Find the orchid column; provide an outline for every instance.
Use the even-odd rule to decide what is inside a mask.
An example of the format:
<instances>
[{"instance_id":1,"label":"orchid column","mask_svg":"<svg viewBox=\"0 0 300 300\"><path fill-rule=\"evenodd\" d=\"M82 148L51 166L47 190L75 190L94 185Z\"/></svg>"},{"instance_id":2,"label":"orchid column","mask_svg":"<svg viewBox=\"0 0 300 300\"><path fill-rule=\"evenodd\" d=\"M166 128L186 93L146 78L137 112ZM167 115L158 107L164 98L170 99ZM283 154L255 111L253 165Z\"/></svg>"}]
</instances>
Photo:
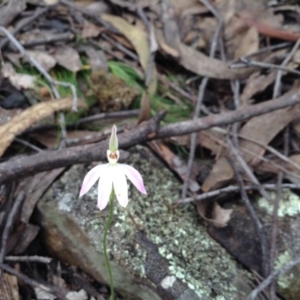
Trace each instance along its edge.
<instances>
[{"instance_id":1,"label":"orchid column","mask_svg":"<svg viewBox=\"0 0 300 300\"><path fill-rule=\"evenodd\" d=\"M80 197L87 193L99 178L98 187L98 209L103 210L110 201L110 210L103 237L103 247L106 264L108 269L111 292L110 300L114 300L114 290L113 279L110 265L107 252L107 245L106 245L108 229L109 229L112 221L114 200L115 196L121 206L126 207L128 203L128 190L126 176L141 193L146 194L146 191L141 174L137 170L130 166L125 164L118 164L119 154L117 132L117 127L113 125L109 144L109 148L107 151L107 158L109 163L99 165L91 169L85 176L80 192Z\"/></svg>"}]
</instances>

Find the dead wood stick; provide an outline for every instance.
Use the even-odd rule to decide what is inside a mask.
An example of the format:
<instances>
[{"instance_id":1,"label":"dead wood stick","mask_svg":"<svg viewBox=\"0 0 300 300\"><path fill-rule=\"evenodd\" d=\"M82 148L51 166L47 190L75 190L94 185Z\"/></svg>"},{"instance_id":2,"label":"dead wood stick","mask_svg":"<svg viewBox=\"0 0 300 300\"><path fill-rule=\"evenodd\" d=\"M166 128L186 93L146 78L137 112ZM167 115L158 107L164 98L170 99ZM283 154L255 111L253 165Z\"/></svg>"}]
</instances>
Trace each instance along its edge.
<instances>
[{"instance_id":1,"label":"dead wood stick","mask_svg":"<svg viewBox=\"0 0 300 300\"><path fill-rule=\"evenodd\" d=\"M155 138L165 138L173 136L178 136L206 129L217 126L232 124L235 122L242 121L246 120L255 116L261 115L275 110L294 105L300 103L300 88L294 93L288 93L276 99L258 104L250 106L242 107L234 111L226 112L219 114L212 115L194 120L189 120L163 126L159 131Z\"/></svg>"},{"instance_id":2,"label":"dead wood stick","mask_svg":"<svg viewBox=\"0 0 300 300\"><path fill-rule=\"evenodd\" d=\"M269 274L268 269L269 271L268 243L264 227L262 223L258 217L249 199L244 186L242 175L240 171L237 167L234 162L237 161L239 165L247 175L251 181L257 188L260 193L266 200L270 201L272 200L269 194L265 189L259 182L255 176L251 169L241 155L238 149L234 146L228 136L227 139L227 143L234 158L234 161L229 161L232 168L233 168L238 184L240 187L241 197L246 207L251 218L255 225L260 240L262 253L262 274L264 278Z\"/></svg>"},{"instance_id":3,"label":"dead wood stick","mask_svg":"<svg viewBox=\"0 0 300 300\"><path fill-rule=\"evenodd\" d=\"M194 202L198 202L214 197L214 198L229 193L234 193L240 191L240 187L238 186L231 185L224 188L203 193L193 197L188 197L184 199L179 200L174 203L175 205L189 203ZM292 189L300 189L300 186L296 184L281 184L280 187L282 189L287 189L285 188ZM263 184L263 185L265 189L277 191L278 189L278 184ZM259 188L256 186L253 185L249 186L245 186L244 188L246 191L251 190L256 190Z\"/></svg>"},{"instance_id":4,"label":"dead wood stick","mask_svg":"<svg viewBox=\"0 0 300 300\"><path fill-rule=\"evenodd\" d=\"M7 256L3 259L5 259L5 261L16 262L38 262L48 264L52 261L52 258L48 257L44 257L35 255L31 256Z\"/></svg>"},{"instance_id":5,"label":"dead wood stick","mask_svg":"<svg viewBox=\"0 0 300 300\"><path fill-rule=\"evenodd\" d=\"M15 217L18 210L24 199L24 192L20 192L16 199L8 216L7 223L6 221L5 227L3 231L1 242L0 257L0 263L2 263L4 259L7 243L8 238L11 228L13 224L14 217ZM1 274L1 270L0 272Z\"/></svg>"},{"instance_id":6,"label":"dead wood stick","mask_svg":"<svg viewBox=\"0 0 300 300\"><path fill-rule=\"evenodd\" d=\"M119 142L120 148L127 148L131 146L151 140L183 135L209 128L222 125L227 125L239 121L243 121L255 116L260 115L282 108L300 103L300 89L293 93L289 93L277 99L254 105L240 108L234 111L209 116L193 120L185 121L167 125L158 130L158 123L164 117L160 113L154 118L129 131L124 133L119 136ZM95 144L79 146L53 151L46 151L29 156L16 158L0 164L0 184L22 178L40 172L78 163L87 163L93 161L106 160L107 141L102 141Z\"/></svg>"},{"instance_id":7,"label":"dead wood stick","mask_svg":"<svg viewBox=\"0 0 300 300\"><path fill-rule=\"evenodd\" d=\"M283 177L284 174L282 170L279 170L277 177L277 186L276 197L273 206L272 226L271 230L270 249L270 254L269 261L270 265L269 267L270 273L275 270L275 263L277 256L277 246L278 224L278 218L279 220L278 213L279 207L282 195L282 191ZM289 127L285 127L284 138L284 155L287 157L289 153L289 142L290 138ZM270 286L270 300L275 300L276 298L276 284L274 281ZM281 162L281 164L284 168L284 162Z\"/></svg>"},{"instance_id":8,"label":"dead wood stick","mask_svg":"<svg viewBox=\"0 0 300 300\"><path fill-rule=\"evenodd\" d=\"M33 22L48 11L49 7L47 7L45 8L37 9L34 14L30 17L23 20L18 24L12 32L12 33L14 36L21 30ZM0 41L0 49L6 48L5 47L9 41L9 37L8 39L7 37Z\"/></svg>"},{"instance_id":9,"label":"dead wood stick","mask_svg":"<svg viewBox=\"0 0 300 300\"><path fill-rule=\"evenodd\" d=\"M298 256L292 260L281 268L277 270L272 272L260 285L251 292L245 300L255 300L259 294L261 292L267 287L281 275L287 272L296 265L300 263L300 256Z\"/></svg>"},{"instance_id":10,"label":"dead wood stick","mask_svg":"<svg viewBox=\"0 0 300 300\"><path fill-rule=\"evenodd\" d=\"M54 286L50 286L45 284L42 284L17 271L16 269L12 268L6 264L0 263L0 269L2 269L11 274L16 276L21 279L27 284L33 287L37 287L46 292L55 295L58 299L67 300L66 296L68 292L63 288L59 288Z\"/></svg>"}]
</instances>

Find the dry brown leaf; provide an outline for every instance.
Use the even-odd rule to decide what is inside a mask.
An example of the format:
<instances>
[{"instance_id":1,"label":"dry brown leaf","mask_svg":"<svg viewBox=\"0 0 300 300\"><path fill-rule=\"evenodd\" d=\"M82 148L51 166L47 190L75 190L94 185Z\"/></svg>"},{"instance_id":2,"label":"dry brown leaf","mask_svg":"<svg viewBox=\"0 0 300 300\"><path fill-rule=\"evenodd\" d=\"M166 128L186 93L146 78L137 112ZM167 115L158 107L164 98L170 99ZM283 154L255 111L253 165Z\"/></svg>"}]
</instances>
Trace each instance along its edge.
<instances>
[{"instance_id":1,"label":"dry brown leaf","mask_svg":"<svg viewBox=\"0 0 300 300\"><path fill-rule=\"evenodd\" d=\"M275 81L277 75L277 71L276 72L275 70L266 75L259 75L259 72L252 74L247 81L242 93L240 97L240 100L241 104L245 105L249 104L249 100L256 94L263 91L271 84ZM286 54L286 52L284 51L278 51L276 55L275 56L271 55L266 59L266 62L268 62L272 63L272 60L278 56ZM286 65L286 68L291 69L296 69L299 65L293 61ZM286 75L286 72L282 71L282 75ZM295 88L297 88L296 85Z\"/></svg>"},{"instance_id":2,"label":"dry brown leaf","mask_svg":"<svg viewBox=\"0 0 300 300\"><path fill-rule=\"evenodd\" d=\"M285 163L284 168L290 172L291 173L284 173L284 177L290 181L295 184L300 184L300 178L299 180L300 172L300 154L296 154L288 157L289 161ZM260 163L258 166L258 172L261 173L265 173L278 174L279 170L278 166L282 166L282 161L278 158L277 157L273 159L265 162Z\"/></svg>"},{"instance_id":3,"label":"dry brown leaf","mask_svg":"<svg viewBox=\"0 0 300 300\"><path fill-rule=\"evenodd\" d=\"M63 66L63 67L72 72L76 72L82 69L82 66L79 54L78 53L74 48L67 46L64 46L57 48L54 54L54 56L56 59L59 65Z\"/></svg>"},{"instance_id":4,"label":"dry brown leaf","mask_svg":"<svg viewBox=\"0 0 300 300\"><path fill-rule=\"evenodd\" d=\"M151 107L150 100L146 92L144 91L142 95L141 103L140 107L140 111L137 124L140 124L141 122L149 120L151 116Z\"/></svg>"},{"instance_id":5,"label":"dry brown leaf","mask_svg":"<svg viewBox=\"0 0 300 300\"><path fill-rule=\"evenodd\" d=\"M224 62L215 58L211 58L204 54L180 42L174 33L165 33L165 38L167 41L170 47L174 47L179 52L180 56L180 63L184 68L197 74L203 76L219 79L230 79L241 78L247 76L247 74L251 74L254 70L249 68L245 70L239 69L232 69ZM166 38L167 34L168 38Z\"/></svg>"},{"instance_id":6,"label":"dry brown leaf","mask_svg":"<svg viewBox=\"0 0 300 300\"><path fill-rule=\"evenodd\" d=\"M140 63L144 71L148 70L147 69L149 56L149 50L150 50L147 33L140 28L130 24L122 18L113 15L103 14L102 16L103 20L111 24L117 29L131 42L137 53L139 57Z\"/></svg>"},{"instance_id":7,"label":"dry brown leaf","mask_svg":"<svg viewBox=\"0 0 300 300\"><path fill-rule=\"evenodd\" d=\"M3 54L5 57L6 58L16 67L17 67L21 69L22 67L20 60L22 57L23 56L19 53L3 53Z\"/></svg>"},{"instance_id":8,"label":"dry brown leaf","mask_svg":"<svg viewBox=\"0 0 300 300\"><path fill-rule=\"evenodd\" d=\"M241 105L246 105L250 104L249 101L255 94L259 92L264 91L266 87L268 87L273 81L274 83L277 73L278 72L272 72L266 75L260 75L260 71L256 73L252 74L247 81L240 98Z\"/></svg>"},{"instance_id":9,"label":"dry brown leaf","mask_svg":"<svg viewBox=\"0 0 300 300\"><path fill-rule=\"evenodd\" d=\"M53 5L58 3L60 1L58 0L43 0L44 4L49 5Z\"/></svg>"},{"instance_id":10,"label":"dry brown leaf","mask_svg":"<svg viewBox=\"0 0 300 300\"><path fill-rule=\"evenodd\" d=\"M186 45L182 43L181 38L179 33L178 22L175 15L174 10L173 11L169 5L169 9L165 8L165 14L163 20L164 30L164 37L169 46L176 49L180 55L180 63L184 68L197 74L203 76L219 79L228 79L243 78L247 76L253 72L253 68L239 69L232 69L224 62L215 58L211 58L198 51L193 48Z\"/></svg>"},{"instance_id":11,"label":"dry brown leaf","mask_svg":"<svg viewBox=\"0 0 300 300\"><path fill-rule=\"evenodd\" d=\"M108 71L107 57L106 57L105 53L100 50L96 50L95 48L87 46L87 47L84 48L84 50L88 57L88 61L90 66L93 72L94 71L103 70Z\"/></svg>"},{"instance_id":12,"label":"dry brown leaf","mask_svg":"<svg viewBox=\"0 0 300 300\"><path fill-rule=\"evenodd\" d=\"M212 214L212 219L219 225L216 227L226 227L229 221L233 210L231 209L225 209L220 206L217 202L214 203Z\"/></svg>"},{"instance_id":13,"label":"dry brown leaf","mask_svg":"<svg viewBox=\"0 0 300 300\"><path fill-rule=\"evenodd\" d=\"M0 125L7 123L10 120L15 116L19 114L23 110L19 109L5 109L1 107L0 108Z\"/></svg>"},{"instance_id":14,"label":"dry brown leaf","mask_svg":"<svg viewBox=\"0 0 300 300\"><path fill-rule=\"evenodd\" d=\"M0 299L3 300L19 300L18 280L16 276L8 274L3 272L0 277Z\"/></svg>"},{"instance_id":15,"label":"dry brown leaf","mask_svg":"<svg viewBox=\"0 0 300 300\"><path fill-rule=\"evenodd\" d=\"M31 217L37 202L57 177L61 175L65 168L59 168L44 172L41 172L30 177L24 180L25 192L25 198L22 207L20 215L20 222L27 224Z\"/></svg>"},{"instance_id":16,"label":"dry brown leaf","mask_svg":"<svg viewBox=\"0 0 300 300\"><path fill-rule=\"evenodd\" d=\"M130 41L138 55L140 63L143 69L145 74L148 72L148 68L150 53L150 47L148 39L148 34L140 27L132 25L120 17L115 16L106 14L102 15L103 20L109 23L117 29ZM155 67L153 63L152 70L152 79L149 85L149 91L153 92L157 83L157 75Z\"/></svg>"},{"instance_id":17,"label":"dry brown leaf","mask_svg":"<svg viewBox=\"0 0 300 300\"><path fill-rule=\"evenodd\" d=\"M300 50L297 50L293 56L293 58L292 58L295 63L300 64Z\"/></svg>"},{"instance_id":18,"label":"dry brown leaf","mask_svg":"<svg viewBox=\"0 0 300 300\"><path fill-rule=\"evenodd\" d=\"M9 79L10 83L16 88L19 90L24 89L33 89L35 86L35 82L36 78L35 77L31 75L18 73L15 71L10 63L3 63L2 66L2 73L4 77Z\"/></svg>"},{"instance_id":19,"label":"dry brown leaf","mask_svg":"<svg viewBox=\"0 0 300 300\"><path fill-rule=\"evenodd\" d=\"M90 22L86 21L85 21L83 26L82 37L83 38L97 37L103 30L102 28Z\"/></svg>"},{"instance_id":20,"label":"dry brown leaf","mask_svg":"<svg viewBox=\"0 0 300 300\"><path fill-rule=\"evenodd\" d=\"M213 202L212 207L212 211L211 216L208 217L207 210L208 212L208 208L211 208L211 201L207 200L208 201L203 201L196 203L197 209L198 214L205 220L210 224L214 226L214 227L221 228L226 227L230 219L232 211L232 209L225 209L220 206L216 201Z\"/></svg>"},{"instance_id":21,"label":"dry brown leaf","mask_svg":"<svg viewBox=\"0 0 300 300\"><path fill-rule=\"evenodd\" d=\"M165 145L160 141L156 140L158 141L152 141L147 144L151 147L152 151L153 150L166 162L173 171L177 173L182 180L184 180L186 175L187 170L187 166L185 162L183 161L176 155ZM199 191L200 187L198 183L194 180L195 176L197 172L198 168L197 169L197 164L195 163L192 168L192 173L189 180L189 188L192 192L196 192Z\"/></svg>"},{"instance_id":22,"label":"dry brown leaf","mask_svg":"<svg viewBox=\"0 0 300 300\"><path fill-rule=\"evenodd\" d=\"M174 48L173 48L167 44L164 38L163 33L160 29L155 28L156 36L159 46L163 52L164 52L169 55L173 56L174 58L178 58L179 56L179 52Z\"/></svg>"},{"instance_id":23,"label":"dry brown leaf","mask_svg":"<svg viewBox=\"0 0 300 300\"><path fill-rule=\"evenodd\" d=\"M181 43L179 45L179 51L181 60L180 61L181 65L187 69L199 75L219 79L230 79L241 78L253 72L250 68L246 70L242 71L242 69L232 69L225 63L217 59L211 58L196 50L191 47L185 45Z\"/></svg>"},{"instance_id":24,"label":"dry brown leaf","mask_svg":"<svg viewBox=\"0 0 300 300\"><path fill-rule=\"evenodd\" d=\"M186 7L188 8L183 8L180 16L183 18L192 15L197 15L210 12L208 11L210 10L206 7L202 5L198 2L199 3L195 3L194 6Z\"/></svg>"},{"instance_id":25,"label":"dry brown leaf","mask_svg":"<svg viewBox=\"0 0 300 300\"><path fill-rule=\"evenodd\" d=\"M86 291L83 289L82 289L78 291L71 291L67 293L66 298L69 300L88 300L89 298Z\"/></svg>"},{"instance_id":26,"label":"dry brown leaf","mask_svg":"<svg viewBox=\"0 0 300 300\"><path fill-rule=\"evenodd\" d=\"M16 243L13 248L13 252L16 254L20 254L24 253L33 240L35 239L38 234L40 230L39 226L28 223L26 224L22 224L20 229L13 232L11 236L14 236L14 241L15 239Z\"/></svg>"},{"instance_id":27,"label":"dry brown leaf","mask_svg":"<svg viewBox=\"0 0 300 300\"><path fill-rule=\"evenodd\" d=\"M267 146L271 140L287 125L300 114L300 105L297 105L292 108L288 107L250 119L242 128L239 133L243 136L250 138L259 142ZM220 187L234 178L234 173L230 165L227 161L225 157L220 157L215 164L209 175L204 182L201 189L206 192ZM245 149L251 153L246 153L242 151L245 161L253 165L258 164L260 160L257 156L261 156L266 152L265 148L255 143L243 139L240 143L240 148L241 150ZM226 151L223 152L226 156Z\"/></svg>"},{"instance_id":28,"label":"dry brown leaf","mask_svg":"<svg viewBox=\"0 0 300 300\"><path fill-rule=\"evenodd\" d=\"M207 149L211 150L212 154L216 155L216 154L220 153L221 149L222 149L223 145L225 145L224 139L224 135L223 134L211 129L207 129L209 130L203 130L198 133L197 144ZM190 146L190 135L184 135L180 136L175 136L170 138L170 141L175 144L189 148Z\"/></svg>"},{"instance_id":29,"label":"dry brown leaf","mask_svg":"<svg viewBox=\"0 0 300 300\"><path fill-rule=\"evenodd\" d=\"M239 42L235 52L234 57L237 58L251 54L258 51L259 45L259 37L257 29L254 27L252 27L248 29L246 33Z\"/></svg>"},{"instance_id":30,"label":"dry brown leaf","mask_svg":"<svg viewBox=\"0 0 300 300\"><path fill-rule=\"evenodd\" d=\"M65 99L56 100L40 103L36 105L26 109L18 115L14 117L8 122L5 124L0 126L0 134L1 138L0 145L0 156L2 156L4 152L15 138L15 136L23 132L33 124L38 121L48 116L57 111L69 109L72 107L72 102L73 102L71 98L63 98ZM77 104L80 108L85 106L81 101Z\"/></svg>"},{"instance_id":31,"label":"dry brown leaf","mask_svg":"<svg viewBox=\"0 0 300 300\"><path fill-rule=\"evenodd\" d=\"M200 4L199 1L195 0L172 0L170 1L172 5L176 11L176 12L179 16L184 10L189 9L192 7L199 6L203 7L204 6Z\"/></svg>"},{"instance_id":32,"label":"dry brown leaf","mask_svg":"<svg viewBox=\"0 0 300 300\"><path fill-rule=\"evenodd\" d=\"M68 145L72 144L72 146L98 142L98 141L102 140L105 135L101 132L92 131L86 130L77 130L75 131L68 131L68 137L67 141L66 141ZM58 140L57 135L58 137L58 132L56 131L46 131L48 132L30 134L30 136L46 147L48 148L52 148L57 146Z\"/></svg>"},{"instance_id":33,"label":"dry brown leaf","mask_svg":"<svg viewBox=\"0 0 300 300\"><path fill-rule=\"evenodd\" d=\"M46 290L39 287L39 286L35 286L37 287L34 287L34 291L37 299L51 300L55 300L56 298L57 297L50 293L51 290L47 291Z\"/></svg>"},{"instance_id":34,"label":"dry brown leaf","mask_svg":"<svg viewBox=\"0 0 300 300\"><path fill-rule=\"evenodd\" d=\"M222 142L224 138L223 134L217 132L210 129L208 130L204 130L199 132L198 135L198 140L197 144L202 146L210 150L211 150L212 153L216 155L219 153L222 148Z\"/></svg>"},{"instance_id":35,"label":"dry brown leaf","mask_svg":"<svg viewBox=\"0 0 300 300\"><path fill-rule=\"evenodd\" d=\"M47 71L53 68L56 64L56 59L51 55L44 51L34 50L27 50L27 53L37 60L40 65Z\"/></svg>"},{"instance_id":36,"label":"dry brown leaf","mask_svg":"<svg viewBox=\"0 0 300 300\"><path fill-rule=\"evenodd\" d=\"M4 26L5 27L21 13L26 9L26 1L14 0L3 2L5 1L1 1L0 12L0 25ZM3 4L7 3L6 4L6 5Z\"/></svg>"}]
</instances>

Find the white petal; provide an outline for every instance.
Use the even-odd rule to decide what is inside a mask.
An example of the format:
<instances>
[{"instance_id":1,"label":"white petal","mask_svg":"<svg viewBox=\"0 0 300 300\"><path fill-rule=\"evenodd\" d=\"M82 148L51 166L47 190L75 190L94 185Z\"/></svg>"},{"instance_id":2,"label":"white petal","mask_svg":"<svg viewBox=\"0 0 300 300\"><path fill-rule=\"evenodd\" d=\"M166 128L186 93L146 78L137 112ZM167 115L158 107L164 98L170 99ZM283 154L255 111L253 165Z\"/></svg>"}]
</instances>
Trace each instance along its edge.
<instances>
[{"instance_id":1,"label":"white petal","mask_svg":"<svg viewBox=\"0 0 300 300\"><path fill-rule=\"evenodd\" d=\"M141 174L134 168L129 165L125 164L118 164L118 166L122 168L123 171L128 178L141 193L146 194L147 194L146 191Z\"/></svg>"},{"instance_id":2,"label":"white petal","mask_svg":"<svg viewBox=\"0 0 300 300\"><path fill-rule=\"evenodd\" d=\"M98 208L101 210L103 210L107 205L109 201L112 190L113 178L113 174L112 170L111 165L107 164L107 168L104 170L102 175L100 178L98 188Z\"/></svg>"},{"instance_id":3,"label":"white petal","mask_svg":"<svg viewBox=\"0 0 300 300\"><path fill-rule=\"evenodd\" d=\"M116 165L111 167L114 169L113 174L113 182L115 194L118 201L121 206L126 207L128 203L128 189L127 184L126 177L122 169L118 166L120 165Z\"/></svg>"},{"instance_id":4,"label":"white petal","mask_svg":"<svg viewBox=\"0 0 300 300\"><path fill-rule=\"evenodd\" d=\"M103 173L103 171L107 165L108 164L103 164L105 165L99 165L93 168L88 172L84 178L80 192L80 197L85 194L86 194L99 178Z\"/></svg>"}]
</instances>

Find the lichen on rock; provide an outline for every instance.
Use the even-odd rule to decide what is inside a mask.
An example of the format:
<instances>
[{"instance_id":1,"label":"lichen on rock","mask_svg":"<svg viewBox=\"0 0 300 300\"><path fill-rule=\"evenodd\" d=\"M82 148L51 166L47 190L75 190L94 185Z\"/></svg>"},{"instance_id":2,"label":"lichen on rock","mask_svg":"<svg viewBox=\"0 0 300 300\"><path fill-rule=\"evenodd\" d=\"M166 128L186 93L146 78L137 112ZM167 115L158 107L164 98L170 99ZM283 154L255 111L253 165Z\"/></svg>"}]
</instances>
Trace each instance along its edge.
<instances>
[{"instance_id":1,"label":"lichen on rock","mask_svg":"<svg viewBox=\"0 0 300 300\"><path fill-rule=\"evenodd\" d=\"M207 234L205 226L199 217L193 205L189 204L178 206L173 205L179 196L179 183L173 174L159 162L141 149L142 154L136 152L130 156L126 163L133 165L143 176L148 196L140 195L135 189L130 189L130 201L126 209L123 208L116 203L114 213L114 220L108 236L108 250L112 261L132 278L138 278L140 282L154 293L158 299L175 299L179 300L190 299L205 299L230 300L237 299L234 279L242 273L237 264L224 249ZM52 187L52 192L47 194L41 202L48 203L62 214L71 215L82 231L86 233L97 254L102 255L102 236L108 213L107 209L101 212L97 210L97 184L83 199L78 199L78 192L83 176L88 169L80 164L69 169ZM47 206L39 204L39 209L42 215L46 215Z\"/></svg>"}]
</instances>

